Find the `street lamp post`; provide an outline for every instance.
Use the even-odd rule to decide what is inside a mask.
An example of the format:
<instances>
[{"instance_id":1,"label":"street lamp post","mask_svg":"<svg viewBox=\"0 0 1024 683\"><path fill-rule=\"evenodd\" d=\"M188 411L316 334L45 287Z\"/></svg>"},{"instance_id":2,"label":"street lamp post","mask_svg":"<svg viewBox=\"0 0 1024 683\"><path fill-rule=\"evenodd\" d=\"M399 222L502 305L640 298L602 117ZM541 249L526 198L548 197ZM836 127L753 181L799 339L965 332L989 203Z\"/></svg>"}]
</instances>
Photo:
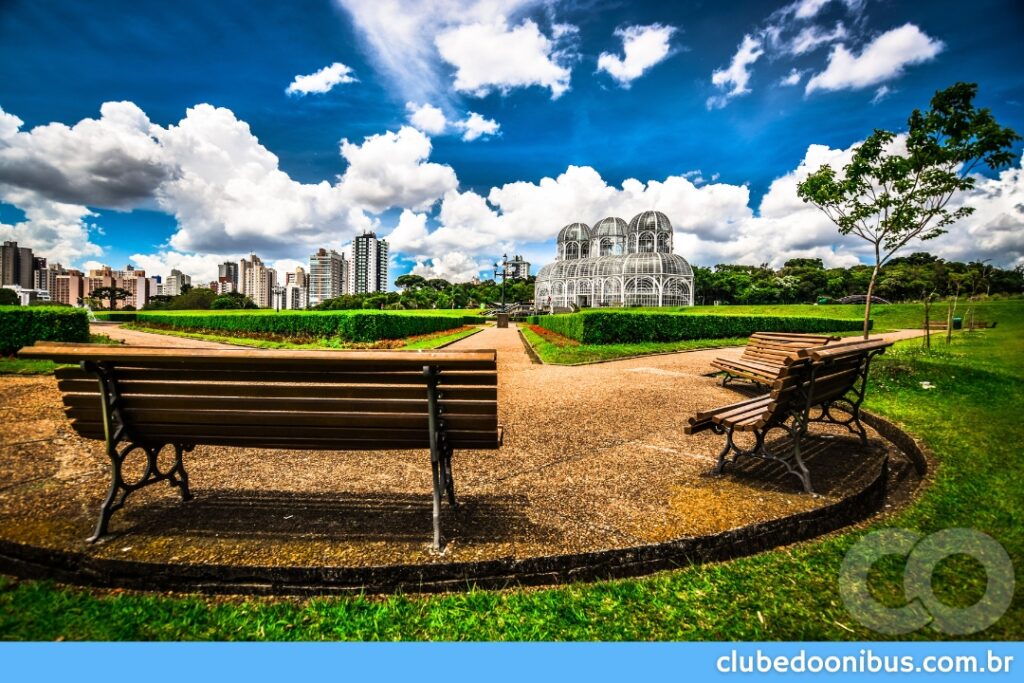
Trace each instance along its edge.
<instances>
[{"instance_id":1,"label":"street lamp post","mask_svg":"<svg viewBox=\"0 0 1024 683\"><path fill-rule=\"evenodd\" d=\"M282 296L285 291L285 287L278 285L274 285L272 289L275 296L275 311L279 313L281 306L281 300Z\"/></svg>"},{"instance_id":2,"label":"street lamp post","mask_svg":"<svg viewBox=\"0 0 1024 683\"><path fill-rule=\"evenodd\" d=\"M507 254L503 254L501 262L496 262L494 265L494 272L495 278L501 277L501 308L503 312L506 308L505 289L505 282L510 274L508 268Z\"/></svg>"}]
</instances>

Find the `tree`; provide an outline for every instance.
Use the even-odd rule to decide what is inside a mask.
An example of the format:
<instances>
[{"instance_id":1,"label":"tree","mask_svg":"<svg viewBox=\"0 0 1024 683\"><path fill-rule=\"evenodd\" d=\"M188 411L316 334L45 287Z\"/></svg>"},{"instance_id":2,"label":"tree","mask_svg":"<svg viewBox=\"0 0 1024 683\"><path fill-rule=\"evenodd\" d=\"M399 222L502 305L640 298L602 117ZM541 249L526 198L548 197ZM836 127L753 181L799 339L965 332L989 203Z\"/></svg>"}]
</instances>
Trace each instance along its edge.
<instances>
[{"instance_id":1,"label":"tree","mask_svg":"<svg viewBox=\"0 0 1024 683\"><path fill-rule=\"evenodd\" d=\"M16 306L20 304L20 299L15 291L7 288L0 288L0 305L12 306Z\"/></svg>"},{"instance_id":2,"label":"tree","mask_svg":"<svg viewBox=\"0 0 1024 683\"><path fill-rule=\"evenodd\" d=\"M210 309L218 310L241 309L256 309L258 308L251 298L238 292L229 292L217 296L210 302Z\"/></svg>"},{"instance_id":3,"label":"tree","mask_svg":"<svg viewBox=\"0 0 1024 683\"><path fill-rule=\"evenodd\" d=\"M109 310L115 310L117 307L117 301L123 301L133 294L129 291L119 287L112 286L110 287L101 287L93 289L90 298L102 302L107 301Z\"/></svg>"},{"instance_id":4,"label":"tree","mask_svg":"<svg viewBox=\"0 0 1024 683\"><path fill-rule=\"evenodd\" d=\"M944 228L974 211L965 205L951 212L947 207L953 196L975 187L973 173L981 162L995 171L1013 161L1011 145L1021 138L1012 129L999 126L987 108L977 109L973 105L977 84L958 83L932 97L930 110L923 113L916 108L909 117L904 152L895 132L877 129L854 151L853 158L840 176L827 164L798 184L798 195L824 212L837 226L841 234L861 237L873 246L874 263L867 291L863 333L868 336L871 301L879 271L894 253L915 239L929 240L945 232Z\"/></svg>"},{"instance_id":5,"label":"tree","mask_svg":"<svg viewBox=\"0 0 1024 683\"><path fill-rule=\"evenodd\" d=\"M406 274L396 278L395 285L406 291L414 291L426 285L427 283L426 279L420 276L411 274Z\"/></svg>"},{"instance_id":6,"label":"tree","mask_svg":"<svg viewBox=\"0 0 1024 683\"><path fill-rule=\"evenodd\" d=\"M167 310L209 310L213 300L217 297L216 293L209 289L205 288L190 288L180 295L172 298L167 305Z\"/></svg>"}]
</instances>

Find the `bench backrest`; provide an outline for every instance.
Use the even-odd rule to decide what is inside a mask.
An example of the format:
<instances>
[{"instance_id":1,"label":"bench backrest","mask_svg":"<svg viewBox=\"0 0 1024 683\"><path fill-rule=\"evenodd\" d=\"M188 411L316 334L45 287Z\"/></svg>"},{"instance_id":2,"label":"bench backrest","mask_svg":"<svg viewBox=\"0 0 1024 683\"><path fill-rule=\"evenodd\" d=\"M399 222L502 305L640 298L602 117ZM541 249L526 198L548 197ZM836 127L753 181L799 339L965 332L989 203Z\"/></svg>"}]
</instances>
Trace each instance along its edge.
<instances>
[{"instance_id":1,"label":"bench backrest","mask_svg":"<svg viewBox=\"0 0 1024 683\"><path fill-rule=\"evenodd\" d=\"M812 406L842 398L860 381L871 358L893 344L882 340L868 340L858 339L837 344L814 347L791 353L787 358L771 390L770 416L782 416L794 408L801 409L808 404Z\"/></svg>"},{"instance_id":2,"label":"bench backrest","mask_svg":"<svg viewBox=\"0 0 1024 683\"><path fill-rule=\"evenodd\" d=\"M65 363L103 363L112 370L126 422L134 441L298 449L353 450L429 448L427 382L424 366L436 368L440 407L449 443L455 448L489 449L498 447L496 354L494 350L462 352L407 352L385 351L353 352L178 349L92 345L38 344L20 351L21 357L44 358ZM60 368L56 373L67 413L75 430L85 438L104 439L99 383L95 376L77 368Z\"/></svg>"},{"instance_id":3,"label":"bench backrest","mask_svg":"<svg viewBox=\"0 0 1024 683\"><path fill-rule=\"evenodd\" d=\"M789 333L757 332L750 337L743 353L743 357L776 365L782 365L786 357L795 351L823 346L835 341L840 338L832 335L820 335Z\"/></svg>"}]
</instances>

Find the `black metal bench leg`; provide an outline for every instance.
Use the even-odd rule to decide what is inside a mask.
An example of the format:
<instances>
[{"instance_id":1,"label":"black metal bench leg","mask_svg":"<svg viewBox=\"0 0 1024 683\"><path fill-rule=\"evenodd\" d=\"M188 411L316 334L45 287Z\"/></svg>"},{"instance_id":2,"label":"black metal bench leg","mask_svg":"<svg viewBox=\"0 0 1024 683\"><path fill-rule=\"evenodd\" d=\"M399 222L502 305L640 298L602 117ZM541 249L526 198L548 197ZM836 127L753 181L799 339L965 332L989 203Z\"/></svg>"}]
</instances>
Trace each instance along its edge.
<instances>
[{"instance_id":1,"label":"black metal bench leg","mask_svg":"<svg viewBox=\"0 0 1024 683\"><path fill-rule=\"evenodd\" d=\"M444 483L448 498L449 505L453 508L458 508L458 504L455 493L454 485L454 481L452 469L452 448L447 448L443 455L442 464L443 462Z\"/></svg>"},{"instance_id":2,"label":"black metal bench leg","mask_svg":"<svg viewBox=\"0 0 1024 683\"><path fill-rule=\"evenodd\" d=\"M441 489L441 483L440 462L435 451L432 451L431 458L433 485L433 497L432 501L433 505L432 515L433 527L433 549L438 552L441 548L440 513Z\"/></svg>"},{"instance_id":3,"label":"black metal bench leg","mask_svg":"<svg viewBox=\"0 0 1024 683\"><path fill-rule=\"evenodd\" d=\"M806 493L814 494L811 484L809 472L802 459L800 445L800 436L799 432L794 437L794 453L793 457L798 469L792 472L800 479Z\"/></svg>"},{"instance_id":4,"label":"black metal bench leg","mask_svg":"<svg viewBox=\"0 0 1024 683\"><path fill-rule=\"evenodd\" d=\"M724 471L724 466L726 461L726 457L733 447L732 438L733 431L731 428L726 431L726 442L722 449L718 455L715 470L715 474L722 474Z\"/></svg>"}]
</instances>

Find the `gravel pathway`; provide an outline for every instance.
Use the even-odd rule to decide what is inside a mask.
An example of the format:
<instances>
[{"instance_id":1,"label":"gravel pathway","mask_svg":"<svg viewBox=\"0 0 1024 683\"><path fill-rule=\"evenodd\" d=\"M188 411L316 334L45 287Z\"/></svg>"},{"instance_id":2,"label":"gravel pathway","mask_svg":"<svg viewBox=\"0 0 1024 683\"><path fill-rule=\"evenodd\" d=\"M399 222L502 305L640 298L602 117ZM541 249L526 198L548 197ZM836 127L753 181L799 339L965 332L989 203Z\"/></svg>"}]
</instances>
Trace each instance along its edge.
<instances>
[{"instance_id":1,"label":"gravel pathway","mask_svg":"<svg viewBox=\"0 0 1024 683\"><path fill-rule=\"evenodd\" d=\"M808 460L819 498L803 495L796 479L763 462L744 463L720 478L710 474L722 438L706 433L690 437L681 434L686 417L697 411L743 398L711 377L710 359L741 353L739 348L689 352L573 367L531 364L517 330L491 327L448 348L495 348L499 355L499 420L505 429L505 443L499 451L458 451L454 459L456 488L463 505L457 513L444 506L442 525L450 542L443 559L430 552L430 468L426 452L330 453L199 447L185 459L196 500L182 505L166 487L151 487L134 494L112 521L113 540L102 544L84 544L107 486L104 446L75 436L64 416L54 378L0 376L0 538L112 558L166 562L314 566L365 566L537 556L631 546L726 530L827 505L872 478L890 446L874 437L866 455L845 435L821 443ZM133 331L106 325L95 330L130 343L229 349L223 345ZM902 331L893 338L913 337L915 331Z\"/></svg>"},{"instance_id":2,"label":"gravel pathway","mask_svg":"<svg viewBox=\"0 0 1024 683\"><path fill-rule=\"evenodd\" d=\"M148 346L159 346L173 348L227 349L244 348L252 348L241 346L175 336L143 332L124 328L120 325L110 324L92 324L89 331L94 334L102 334L129 345Z\"/></svg>"}]
</instances>

